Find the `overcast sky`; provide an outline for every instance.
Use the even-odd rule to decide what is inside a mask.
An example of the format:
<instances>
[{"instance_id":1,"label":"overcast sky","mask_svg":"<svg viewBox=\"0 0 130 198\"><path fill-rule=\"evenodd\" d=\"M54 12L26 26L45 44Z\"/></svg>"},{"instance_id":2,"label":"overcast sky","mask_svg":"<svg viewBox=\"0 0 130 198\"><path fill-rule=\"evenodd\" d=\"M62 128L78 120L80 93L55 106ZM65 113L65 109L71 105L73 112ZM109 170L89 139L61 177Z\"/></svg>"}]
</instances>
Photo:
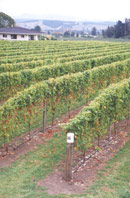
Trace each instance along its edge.
<instances>
[{"instance_id":1,"label":"overcast sky","mask_svg":"<svg viewBox=\"0 0 130 198\"><path fill-rule=\"evenodd\" d=\"M123 20L126 18L130 18L130 0L34 0L0 0L0 11L5 13L11 16L11 17L32 18L42 19L46 18L51 19L74 20L78 20L105 21L112 21Z\"/></svg>"}]
</instances>

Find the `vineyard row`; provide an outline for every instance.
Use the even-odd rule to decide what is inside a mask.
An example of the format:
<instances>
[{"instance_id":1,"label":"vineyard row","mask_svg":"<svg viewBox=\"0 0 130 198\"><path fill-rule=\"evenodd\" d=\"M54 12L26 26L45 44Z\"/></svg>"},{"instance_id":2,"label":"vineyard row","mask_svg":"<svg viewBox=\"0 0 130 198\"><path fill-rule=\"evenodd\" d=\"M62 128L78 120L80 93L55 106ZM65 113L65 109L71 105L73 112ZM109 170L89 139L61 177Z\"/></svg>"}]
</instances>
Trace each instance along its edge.
<instances>
[{"instance_id":1,"label":"vineyard row","mask_svg":"<svg viewBox=\"0 0 130 198\"><path fill-rule=\"evenodd\" d=\"M121 49L116 47L112 49L105 48L105 49L89 50L90 51L85 50L81 50L78 52L65 53L57 55L45 56L42 55L38 56L29 57L24 61L16 63L15 62L6 64L1 64L0 69L0 73L7 72L9 71L14 72L19 71L25 69L32 69L32 68L44 66L52 64L61 63L77 60L80 60L86 57L87 58L94 57L98 56L98 54L107 52L111 54L119 52L125 52L129 51L129 49L128 47ZM30 59L30 61L27 60Z\"/></svg>"},{"instance_id":2,"label":"vineyard row","mask_svg":"<svg viewBox=\"0 0 130 198\"><path fill-rule=\"evenodd\" d=\"M47 80L50 78L54 78L60 76L64 76L62 75L68 74L85 71L85 70L90 69L97 66L122 60L129 58L130 58L130 53L122 53L113 55L109 55L105 56L107 54L103 53L105 54L102 53L102 56L97 58L90 59L79 61L72 62L64 64L58 64L54 66L49 66L37 68L36 69L24 70L20 72L6 73L0 74L0 101L14 95L18 91L20 91L28 87L32 84L36 83L39 81Z\"/></svg>"},{"instance_id":3,"label":"vineyard row","mask_svg":"<svg viewBox=\"0 0 130 198\"><path fill-rule=\"evenodd\" d=\"M86 96L86 102L90 96L94 95L102 89L107 87L110 83L118 82L122 79L130 77L130 61L125 61L102 66L91 69L84 72L80 72L75 74L67 75L54 79L50 79L44 82L38 83L23 91L18 93L12 98L11 98L2 106L0 106L0 124L1 128L0 135L0 139L9 140L10 137L17 135L16 131L16 127L23 122L29 122L29 124L35 120L35 111L37 110L37 106L43 105L43 108L46 102L48 108L52 109L52 113L54 113L55 109L64 103L67 103L67 105L70 105L72 100L73 100L80 95ZM118 93L123 97L122 92Z\"/></svg>"},{"instance_id":4,"label":"vineyard row","mask_svg":"<svg viewBox=\"0 0 130 198\"><path fill-rule=\"evenodd\" d=\"M116 84L112 84L107 88L103 90L101 94L92 101L89 105L89 106L84 107L80 113L77 116L64 126L64 130L67 134L68 133L70 132L75 134L76 141L77 145L78 148L84 151L89 147L91 147L93 142L94 142L95 138L99 138L98 139L108 132L108 128L110 133L110 127L114 122L114 124L119 121L129 116L130 110L130 78L122 81Z\"/></svg>"}]
</instances>

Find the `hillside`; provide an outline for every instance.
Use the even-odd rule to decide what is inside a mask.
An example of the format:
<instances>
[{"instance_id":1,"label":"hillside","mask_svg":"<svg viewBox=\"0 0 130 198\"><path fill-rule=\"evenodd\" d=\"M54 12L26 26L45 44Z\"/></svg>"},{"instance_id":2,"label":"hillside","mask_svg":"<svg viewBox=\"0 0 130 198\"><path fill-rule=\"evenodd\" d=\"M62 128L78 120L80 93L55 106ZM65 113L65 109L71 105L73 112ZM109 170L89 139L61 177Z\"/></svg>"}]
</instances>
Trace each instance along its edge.
<instances>
[{"instance_id":1,"label":"hillside","mask_svg":"<svg viewBox=\"0 0 130 198\"><path fill-rule=\"evenodd\" d=\"M83 31L87 32L91 30L94 27L96 27L98 31L101 31L102 29L106 29L107 27L116 24L113 22L102 22L84 21L71 21L53 20L45 20L47 19L39 20L30 20L20 19L16 19L16 22L18 26L29 28L33 28L37 25L39 25L41 27L42 31L47 31L49 30L62 32L67 30L78 31Z\"/></svg>"}]
</instances>

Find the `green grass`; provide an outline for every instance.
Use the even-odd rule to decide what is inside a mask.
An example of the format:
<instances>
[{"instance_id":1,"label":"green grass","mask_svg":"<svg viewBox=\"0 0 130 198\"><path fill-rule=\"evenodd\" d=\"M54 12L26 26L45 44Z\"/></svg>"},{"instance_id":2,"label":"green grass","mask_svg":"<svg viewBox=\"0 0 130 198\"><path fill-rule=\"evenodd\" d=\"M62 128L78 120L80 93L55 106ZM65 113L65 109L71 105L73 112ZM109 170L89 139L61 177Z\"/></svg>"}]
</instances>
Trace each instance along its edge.
<instances>
[{"instance_id":1,"label":"green grass","mask_svg":"<svg viewBox=\"0 0 130 198\"><path fill-rule=\"evenodd\" d=\"M129 140L124 147L118 151L114 158L111 159L107 164L107 165L104 170L101 171L98 175L98 180L94 183L96 184L92 185L90 189L86 191L87 197L90 198L94 197L97 198L130 198L130 140Z\"/></svg>"},{"instance_id":2,"label":"green grass","mask_svg":"<svg viewBox=\"0 0 130 198\"><path fill-rule=\"evenodd\" d=\"M58 162L62 159L64 159L65 151L65 135L61 134L60 136L56 135L45 145L39 145L38 148L33 151L29 152L11 165L10 167L6 168L0 169L0 198L52 198L68 198L74 197L76 198L80 197L85 198L129 198L130 196L130 154L129 150L130 146L130 140L126 144L120 151L118 151L114 158L110 160L104 170L100 171L98 175L98 178L92 186L81 195L62 195L52 196L45 193L45 188L41 187L37 187L36 182L43 178L51 172L52 172ZM46 157L41 157L43 153ZM54 153L54 148L56 149Z\"/></svg>"},{"instance_id":3,"label":"green grass","mask_svg":"<svg viewBox=\"0 0 130 198\"><path fill-rule=\"evenodd\" d=\"M63 133L59 136L57 135L52 139L45 145L39 145L38 148L31 152L29 152L22 157L17 161L10 167L1 169L0 172L0 197L4 198L8 198L35 197L50 197L45 194L43 190L44 189L37 189L36 185L36 181L37 181L42 178L43 178L53 170L58 161L62 159L65 152L65 137Z\"/></svg>"}]
</instances>

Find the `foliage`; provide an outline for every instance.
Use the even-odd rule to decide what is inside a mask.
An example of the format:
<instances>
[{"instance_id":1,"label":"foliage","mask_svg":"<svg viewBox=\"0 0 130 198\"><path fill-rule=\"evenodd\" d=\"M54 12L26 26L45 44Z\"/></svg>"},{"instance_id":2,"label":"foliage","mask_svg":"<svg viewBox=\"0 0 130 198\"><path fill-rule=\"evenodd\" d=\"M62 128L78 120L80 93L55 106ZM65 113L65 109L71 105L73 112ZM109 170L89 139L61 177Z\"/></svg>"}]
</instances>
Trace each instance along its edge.
<instances>
[{"instance_id":1,"label":"foliage","mask_svg":"<svg viewBox=\"0 0 130 198\"><path fill-rule=\"evenodd\" d=\"M113 123L125 118L129 114L130 96L130 77L128 80L124 80L116 84L112 84L107 88L103 90L101 94L90 103L88 107L84 107L81 112L64 127L64 131L68 133L69 132L73 132L76 134L74 135L78 137L78 147L83 150L91 146L91 145L95 138L99 136L103 136L107 131L108 127Z\"/></svg>"},{"instance_id":2,"label":"foliage","mask_svg":"<svg viewBox=\"0 0 130 198\"><path fill-rule=\"evenodd\" d=\"M27 122L29 120L33 121L35 113L36 106L41 105L43 100L47 102L49 108L53 109L58 107L64 103L70 104L72 100L80 95L86 95L86 99L93 95L101 89L107 86L109 83L118 81L126 76L129 76L129 62L125 61L127 62L102 66L88 70L82 73L82 72L77 73L63 76L55 79L51 79L36 84L27 89L24 89L24 91L20 92L10 99L1 107L0 112L0 116L1 134L1 138L4 138L8 140L11 134L15 134L15 128L16 124L19 125L23 122Z\"/></svg>"},{"instance_id":3,"label":"foliage","mask_svg":"<svg viewBox=\"0 0 130 198\"><path fill-rule=\"evenodd\" d=\"M36 46L35 45L36 49L31 50L27 51L20 49L20 52L15 50L16 51L11 52L11 50L4 52L0 53L1 60L0 61L0 72L12 71L16 71L21 70L28 67L29 68L33 68L37 66L41 66L49 63L50 64L57 62L66 62L70 61L83 59L87 57L87 58L91 58L97 56L99 56L102 52L106 53L108 52L109 54L113 52L126 52L129 50L129 46L128 44L126 45L118 44L120 45L108 45L104 46L104 44L102 45L90 46L82 47L74 49L71 52L71 48L66 48L62 50L59 51L51 49L47 54L46 51L41 50ZM71 53L66 53L66 51L67 50ZM14 69L12 70L13 65L15 65ZM54 57L53 51L55 52L55 56ZM21 42L18 43L21 45ZM45 44L44 42L43 40L43 44ZM64 59L64 61L61 60ZM34 64L35 62L36 66ZM24 67L22 66L23 64L24 66ZM1 69L4 68L6 69ZM20 70L19 68L20 66Z\"/></svg>"},{"instance_id":4,"label":"foliage","mask_svg":"<svg viewBox=\"0 0 130 198\"><path fill-rule=\"evenodd\" d=\"M130 19L126 19L124 24L123 22L119 20L116 24L115 26L108 27L107 29L102 31L103 38L104 37L110 37L108 38L113 37L118 38L126 36L130 36Z\"/></svg>"},{"instance_id":5,"label":"foliage","mask_svg":"<svg viewBox=\"0 0 130 198\"><path fill-rule=\"evenodd\" d=\"M116 62L116 61L125 59L130 57L130 54L128 53L111 55L105 56L108 53L101 53L102 56L97 58L91 58L87 60L78 60L73 62L68 63L58 64L50 66L46 66L34 69L29 69L23 70L19 72L15 72L5 73L0 74L0 94L1 100L8 97L14 93L28 87L33 83L35 82L36 83L39 81L46 80L50 78L54 78L59 76L63 76L63 75L87 70L88 69L102 65L105 63ZM90 56L86 56L85 55L81 56L81 59L84 58L91 57L91 54ZM80 59L80 56L76 57L76 58ZM96 55L99 56L99 54ZM95 55L94 55L95 57L97 56Z\"/></svg>"},{"instance_id":6,"label":"foliage","mask_svg":"<svg viewBox=\"0 0 130 198\"><path fill-rule=\"evenodd\" d=\"M41 28L38 24L37 26L35 26L34 30L39 31L37 32L41 32Z\"/></svg>"},{"instance_id":7,"label":"foliage","mask_svg":"<svg viewBox=\"0 0 130 198\"><path fill-rule=\"evenodd\" d=\"M2 12L0 12L0 28L9 27L14 27L15 26L15 22L14 19L11 18L11 17L6 14Z\"/></svg>"},{"instance_id":8,"label":"foliage","mask_svg":"<svg viewBox=\"0 0 130 198\"><path fill-rule=\"evenodd\" d=\"M0 91L1 96L0 117L0 125L1 129L0 134L0 142L8 141L13 137L20 134L17 129L26 124L30 127L35 121L38 113L44 110L44 106L46 101L47 107L53 118L56 111L64 104L68 108L68 112L75 101L83 97L87 104L90 97L94 97L100 90L107 87L110 83L117 82L125 77L128 78L130 73L129 67L130 63L127 59L130 57L129 50L129 44L125 43L124 44L120 43L92 42L59 42L53 41L45 42L47 41L27 42L11 42L1 41L0 64L1 73L0 76ZM3 73L2 74L2 69L7 72ZM53 62L53 66L49 64ZM38 51L40 55L37 55Z\"/></svg>"},{"instance_id":9,"label":"foliage","mask_svg":"<svg viewBox=\"0 0 130 198\"><path fill-rule=\"evenodd\" d=\"M96 27L93 27L91 33L94 37L95 35L96 37L97 33Z\"/></svg>"},{"instance_id":10,"label":"foliage","mask_svg":"<svg viewBox=\"0 0 130 198\"><path fill-rule=\"evenodd\" d=\"M69 31L65 31L64 34L65 37L69 37L71 34L71 32Z\"/></svg>"}]
</instances>

